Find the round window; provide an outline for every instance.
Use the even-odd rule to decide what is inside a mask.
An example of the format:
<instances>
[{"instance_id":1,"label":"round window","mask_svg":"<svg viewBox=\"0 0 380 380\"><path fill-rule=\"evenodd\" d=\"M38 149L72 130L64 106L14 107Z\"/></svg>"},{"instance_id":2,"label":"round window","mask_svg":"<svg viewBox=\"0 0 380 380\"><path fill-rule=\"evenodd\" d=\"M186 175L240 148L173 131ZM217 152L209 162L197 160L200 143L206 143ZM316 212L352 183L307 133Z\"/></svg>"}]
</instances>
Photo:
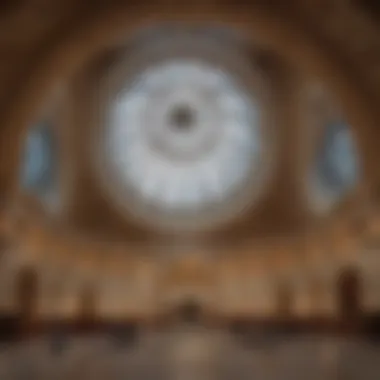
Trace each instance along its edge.
<instances>
[{"instance_id":1,"label":"round window","mask_svg":"<svg viewBox=\"0 0 380 380\"><path fill-rule=\"evenodd\" d=\"M263 128L263 81L250 62L245 61L242 55L202 36L198 33L161 41L147 46L141 51L128 56L117 76L107 84L108 96L113 88L115 95L109 97L103 120L101 143L104 158L101 171L107 175L103 182L122 208L137 216L146 223L165 228L192 230L215 226L240 214L257 200L267 169L267 161L263 159L268 146L268 129Z\"/></svg>"}]
</instances>

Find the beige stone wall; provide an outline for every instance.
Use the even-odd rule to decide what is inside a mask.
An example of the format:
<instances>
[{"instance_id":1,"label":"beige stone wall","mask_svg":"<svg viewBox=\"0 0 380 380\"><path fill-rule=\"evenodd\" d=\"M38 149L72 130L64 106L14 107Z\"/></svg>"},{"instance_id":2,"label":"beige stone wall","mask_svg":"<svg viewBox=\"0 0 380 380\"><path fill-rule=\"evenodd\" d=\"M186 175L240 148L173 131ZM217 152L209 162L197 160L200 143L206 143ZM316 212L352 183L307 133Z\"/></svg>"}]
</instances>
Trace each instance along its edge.
<instances>
[{"instance_id":1,"label":"beige stone wall","mask_svg":"<svg viewBox=\"0 0 380 380\"><path fill-rule=\"evenodd\" d=\"M318 313L334 315L337 278L343 269L354 264L359 270L363 281L364 305L370 310L380 307L380 284L377 280L378 253L376 248L368 252L363 248L371 237L366 235L368 229L372 229L371 235L378 235L375 221L370 220L365 232L352 230L344 224L332 225L329 231L306 238L303 245L296 239L280 241L275 244L238 247L231 244L226 248L215 248L215 259L208 259L207 251L194 262L185 260L177 262L163 259L151 246L119 245L97 242L45 224L4 213L2 229L5 239L12 235L12 245L5 256L12 254L12 264L2 258L0 264L0 306L4 311L14 307L14 284L18 271L27 266L35 271L40 282L36 312L39 317L75 316L83 289L90 287L96 292L97 313L106 318L115 319L126 318L149 319L162 312L162 306L189 296L198 297L212 313L234 317L275 316L278 299L278 284L287 283L294 298L294 304L290 309L293 315L309 316ZM12 106L30 80L31 73L43 63L46 52L64 41L64 37L74 33L91 17L100 14L101 5L96 7L91 2L38 0L21 2L0 15L0 121L6 120ZM339 55L341 62L350 66L360 87L365 89L374 106L380 98L380 28L366 13L344 1L288 2L287 12L273 5L274 12L296 24L327 40L333 54ZM18 159L16 146L22 141L22 136L9 136L9 130L0 127L1 146L0 175L0 193L5 201L15 194L9 184L13 180ZM313 292L313 281L323 282L317 298ZM97 217L89 207L83 210L87 220ZM18 111L21 115L29 112L26 106ZM131 6L130 17L139 10ZM115 7L109 2L102 7ZM79 192L79 200L87 194ZM38 214L33 207L29 214ZM284 229L287 222L285 217L282 221ZM268 218L267 225L275 222Z\"/></svg>"}]
</instances>

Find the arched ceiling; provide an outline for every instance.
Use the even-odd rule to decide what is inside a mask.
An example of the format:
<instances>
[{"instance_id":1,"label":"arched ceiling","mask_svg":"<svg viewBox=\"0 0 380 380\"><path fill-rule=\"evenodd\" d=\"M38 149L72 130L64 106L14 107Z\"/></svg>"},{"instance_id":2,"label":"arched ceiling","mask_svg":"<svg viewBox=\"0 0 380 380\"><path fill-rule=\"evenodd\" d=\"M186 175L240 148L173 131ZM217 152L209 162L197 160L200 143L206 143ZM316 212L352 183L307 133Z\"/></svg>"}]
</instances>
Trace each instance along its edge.
<instances>
[{"instance_id":1,"label":"arched ceiling","mask_svg":"<svg viewBox=\"0 0 380 380\"><path fill-rule=\"evenodd\" d=\"M49 114L52 107L68 94L71 104L81 100L81 94L86 94L85 78L81 81L80 73L76 76L68 78L70 83L74 83L75 91L65 92L65 81L57 81L57 86L46 102L37 103L39 98L47 89L50 79L70 71L79 61L83 63L79 69L84 70L91 66L92 54L85 53L97 52L102 53L97 44L108 32L110 37L114 37L111 32L101 30L97 25L105 26L107 22L103 20L104 15L115 15L115 30L119 21L120 31L125 23L124 17L128 17L127 6L114 3L90 5L86 2L70 1L52 3L48 1L30 1L20 4L9 5L1 16L0 39L0 49L5 57L0 66L0 120L5 120L0 130L3 158L0 162L0 192L4 204L14 192L9 192L9 182L13 181L18 166L23 139L19 134L13 140L9 133L13 126L33 126ZM34 266L48 284L52 277L61 278L63 283L68 274L78 280L66 293L69 293L66 311L69 315L80 287L94 284L98 287L104 314L114 316L121 312L118 308L119 292L111 302L105 294L116 294L108 286L111 278L118 285L120 281L126 289L131 289L131 284L139 289L140 280L130 280L137 273L137 278L149 279L153 282L148 289L154 289L157 284L153 280L159 277L158 270L165 266L163 261L150 261L147 268L145 258L153 256L152 243L146 246L145 252L140 256L141 244L138 250L132 238L140 235L143 241L147 235L137 228L131 228L127 234L125 229L120 228L119 235L128 236L133 242L126 251L125 245L109 244L112 238L96 240L96 234L101 232L106 224L111 231L122 224L121 220L112 221L108 210L98 216L92 211L101 203L102 193L90 209L93 186L89 175L81 173L83 188L78 193L72 208L80 217L71 219L73 226L78 219L84 224L93 224L91 244L78 233L66 235L53 223L46 223L46 219L42 219L41 224L32 222L25 227L16 226L7 220L4 229L10 228L17 237L16 241L22 249L12 257L15 267L23 262ZM264 240L273 243L279 231L285 231L287 236L287 228L300 231L304 223L304 215L295 214L289 219L280 216L286 213L282 208L285 202L287 210L295 207L289 200L295 193L294 187L295 179L290 174L278 175L276 199L267 215L263 214L253 223L240 224L232 235L238 237L228 245L227 233L224 229L215 239L219 244L215 250L222 251L224 260L218 267L213 260L203 262L207 274L212 269L223 267L225 263L231 270L227 270L232 280L232 288L241 289L232 293L241 295L240 301L233 296L229 299L237 304L237 309L245 304L246 297L251 297L247 284L242 282L240 274L247 270L246 280L259 282L269 293L267 300L274 298L271 286L278 280L277 275L293 280L303 288L308 288L303 281L308 273L319 276L322 272L327 284L333 284L337 271L349 262L353 261L358 265L365 266L364 254L360 256L354 252L361 243L357 240L358 231L352 231L351 219L345 213L334 215L340 222L326 225L315 231L306 228L307 236L302 235L287 245L284 241L277 248L272 246L264 248L247 244L238 247L237 242L255 232L256 236L263 235L265 230L274 226L271 238ZM275 15L272 20L287 20L282 23L271 22L275 37L283 34L277 29L284 25L299 31L299 41L307 41L305 36L311 35L324 46L324 50L306 50L304 58L327 80L339 84L333 87L345 95L344 89L349 89L354 97L344 96L345 110L359 108L358 116L351 110L352 117L347 121L343 118L344 126L351 126L351 121L367 121L371 126L375 125L374 116L378 115L376 105L380 97L380 84L379 27L359 5L343 1L288 1L286 9L275 2L256 2L252 5L264 15ZM370 165L376 155L376 141L379 141L375 128L368 128L367 133L351 135L363 153L363 145L370 148L368 153L371 159L364 160L363 171L370 185L372 200L376 206L380 174L378 169ZM335 160L327 151L319 162L324 162L322 171L330 181L332 176L334 190L344 184L353 182L352 170L342 170L341 176L331 175ZM287 144L279 172L285 172L299 161L291 144L295 135L284 133L284 140ZM299 80L296 70L290 68L289 64L281 65L273 70L281 80L281 90L285 93L293 79ZM300 60L304 53L297 51L297 43L284 46L275 42L277 47L282 49L285 56L295 54ZM298 96L291 92L283 106L281 116L292 114L290 106ZM73 157L83 149L79 139L74 144L67 144L67 157ZM331 78L329 60L342 63L342 73L338 72L338 79ZM217 5L205 6L196 2L191 15L202 14L202 9L217 10ZM59 109L56 113L61 116L65 114L68 119L68 124L75 119L78 126L82 120L73 113L63 111ZM328 64L318 66L312 59L319 56L314 52L325 51L327 55L331 53L331 57L320 56ZM339 78L349 78L361 92L358 94L344 81L339 82ZM51 313L52 298L51 294L46 296L46 310ZM129 304L140 295L139 290L130 291ZM148 295L140 297L149 304L154 296L147 290ZM366 203L359 211L363 211L364 219L369 223ZM115 43L103 41L105 46L121 45L117 37ZM343 169L352 156L348 155L339 167ZM300 295L300 309L306 311L307 307ZM262 30L269 30L263 21L257 20ZM77 160L78 167L86 166L85 160ZM268 56L265 48L261 53L261 59ZM81 37L85 43L79 46L75 44ZM89 25L94 29L87 34L85 27ZM201 257L205 256L201 245L194 244L202 252ZM283 41L292 33L284 31ZM227 18L225 10L227 6L224 2L222 14ZM328 309L330 300L326 298L324 307ZM229 283L221 274L220 282ZM369 109L374 111L369 117L365 111ZM262 296L257 301L257 306L264 300ZM353 211L358 211L354 202ZM89 78L95 72L89 71ZM312 250L319 252L312 256ZM130 282L124 283L126 276ZM144 9L140 9L139 13L143 14ZM230 260L228 252L233 254ZM60 271L61 265L66 271ZM59 47L66 47L65 52ZM290 126L287 131L293 132ZM345 203L350 204L351 198ZM224 273L220 268L219 274ZM71 138L66 136L67 142ZM86 214L83 218L80 213ZM330 292L326 289L325 295Z\"/></svg>"}]
</instances>

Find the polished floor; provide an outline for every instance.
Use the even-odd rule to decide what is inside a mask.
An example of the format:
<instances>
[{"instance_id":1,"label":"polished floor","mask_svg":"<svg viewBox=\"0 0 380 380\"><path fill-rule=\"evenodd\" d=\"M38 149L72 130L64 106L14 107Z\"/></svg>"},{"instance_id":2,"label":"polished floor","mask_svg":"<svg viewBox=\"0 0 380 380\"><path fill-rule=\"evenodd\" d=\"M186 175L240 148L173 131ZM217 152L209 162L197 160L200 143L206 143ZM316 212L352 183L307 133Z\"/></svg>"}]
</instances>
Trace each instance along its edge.
<instances>
[{"instance_id":1,"label":"polished floor","mask_svg":"<svg viewBox=\"0 0 380 380\"><path fill-rule=\"evenodd\" d=\"M369 340L314 336L310 335L294 336L262 335L259 331L255 338L241 337L237 338L222 331L190 327L181 327L159 332L146 332L133 342L124 339L118 332L82 337L67 336L43 337L22 343L3 345L0 352L0 380L84 379L115 380L124 379L169 380L201 380L205 379L236 380L254 379L267 380L328 380L380 380L380 344Z\"/></svg>"}]
</instances>

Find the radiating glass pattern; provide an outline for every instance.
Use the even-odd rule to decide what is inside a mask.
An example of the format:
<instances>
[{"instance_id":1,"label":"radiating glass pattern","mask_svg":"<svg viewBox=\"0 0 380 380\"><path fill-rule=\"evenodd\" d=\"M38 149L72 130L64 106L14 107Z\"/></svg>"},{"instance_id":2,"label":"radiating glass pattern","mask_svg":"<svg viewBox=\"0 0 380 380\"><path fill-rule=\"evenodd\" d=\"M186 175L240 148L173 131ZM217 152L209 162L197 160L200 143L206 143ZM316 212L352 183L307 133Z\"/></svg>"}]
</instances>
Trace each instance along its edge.
<instances>
[{"instance_id":1,"label":"radiating glass pattern","mask_svg":"<svg viewBox=\"0 0 380 380\"><path fill-rule=\"evenodd\" d=\"M242 187L250 176L259 168L259 157L261 149L258 108L251 98L227 72L202 61L173 59L147 69L120 93L109 112L107 139L107 146L112 163L124 185L144 201L159 209L172 211L201 210L206 205L222 203Z\"/></svg>"}]
</instances>

